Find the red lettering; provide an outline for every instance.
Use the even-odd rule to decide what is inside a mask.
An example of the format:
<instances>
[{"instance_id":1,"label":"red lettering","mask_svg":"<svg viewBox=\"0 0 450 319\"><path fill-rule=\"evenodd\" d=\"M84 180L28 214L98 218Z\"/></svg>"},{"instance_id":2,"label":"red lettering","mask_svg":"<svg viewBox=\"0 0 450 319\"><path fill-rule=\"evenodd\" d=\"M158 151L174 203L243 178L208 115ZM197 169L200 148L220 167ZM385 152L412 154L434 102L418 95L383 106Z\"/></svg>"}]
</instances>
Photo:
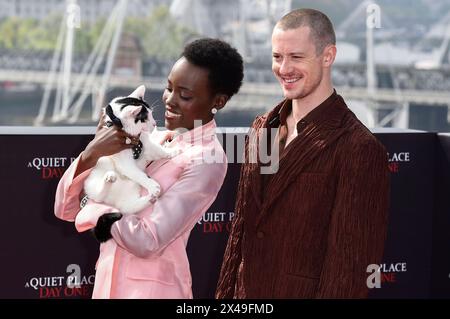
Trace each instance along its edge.
<instances>
[{"instance_id":1,"label":"red lettering","mask_svg":"<svg viewBox=\"0 0 450 319\"><path fill-rule=\"evenodd\" d=\"M65 287L64 291L64 295L67 296L73 296L74 292L74 289L69 287Z\"/></svg>"},{"instance_id":2,"label":"red lettering","mask_svg":"<svg viewBox=\"0 0 450 319\"><path fill-rule=\"evenodd\" d=\"M52 288L40 287L39 290L39 298L53 298L60 297L60 294L61 288Z\"/></svg>"},{"instance_id":3,"label":"red lettering","mask_svg":"<svg viewBox=\"0 0 450 319\"><path fill-rule=\"evenodd\" d=\"M392 162L388 164L388 169L389 167L390 172L394 173L398 173L399 171L399 163L395 162Z\"/></svg>"},{"instance_id":4,"label":"red lettering","mask_svg":"<svg viewBox=\"0 0 450 319\"><path fill-rule=\"evenodd\" d=\"M67 297L80 297L89 296L90 294L89 287L86 285L82 285L84 286L74 288L66 287L64 290L64 295Z\"/></svg>"},{"instance_id":5,"label":"red lettering","mask_svg":"<svg viewBox=\"0 0 450 319\"><path fill-rule=\"evenodd\" d=\"M82 292L82 296L89 296L91 295L91 291L89 286L87 285L85 285L81 287Z\"/></svg>"},{"instance_id":6,"label":"red lettering","mask_svg":"<svg viewBox=\"0 0 450 319\"><path fill-rule=\"evenodd\" d=\"M57 178L61 178L64 173L64 169L62 168L42 168L42 178L45 179Z\"/></svg>"},{"instance_id":7,"label":"red lettering","mask_svg":"<svg viewBox=\"0 0 450 319\"><path fill-rule=\"evenodd\" d=\"M223 223L203 223L203 232L205 233L209 233L213 232L218 233L223 231L224 227Z\"/></svg>"},{"instance_id":8,"label":"red lettering","mask_svg":"<svg viewBox=\"0 0 450 319\"><path fill-rule=\"evenodd\" d=\"M48 296L48 291L49 289L44 287L40 287L39 290L39 298L47 298Z\"/></svg>"},{"instance_id":9,"label":"red lettering","mask_svg":"<svg viewBox=\"0 0 450 319\"><path fill-rule=\"evenodd\" d=\"M203 232L206 233L212 232L212 223L203 223Z\"/></svg>"},{"instance_id":10,"label":"red lettering","mask_svg":"<svg viewBox=\"0 0 450 319\"><path fill-rule=\"evenodd\" d=\"M381 282L384 283L384 282L391 283L396 282L395 273L381 273Z\"/></svg>"}]
</instances>

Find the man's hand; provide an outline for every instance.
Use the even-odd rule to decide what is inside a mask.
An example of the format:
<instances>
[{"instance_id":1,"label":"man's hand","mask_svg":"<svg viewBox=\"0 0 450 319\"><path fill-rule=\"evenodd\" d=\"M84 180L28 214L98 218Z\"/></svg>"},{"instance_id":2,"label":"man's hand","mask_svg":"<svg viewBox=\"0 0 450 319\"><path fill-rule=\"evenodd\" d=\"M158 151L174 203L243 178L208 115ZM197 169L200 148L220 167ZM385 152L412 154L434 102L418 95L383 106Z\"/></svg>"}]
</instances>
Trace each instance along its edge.
<instances>
[{"instance_id":1,"label":"man's hand","mask_svg":"<svg viewBox=\"0 0 450 319\"><path fill-rule=\"evenodd\" d=\"M93 233L96 239L101 243L105 242L110 239L112 238L111 232L111 228L114 222L118 221L122 218L122 214L117 212L115 213L107 213L100 216L94 229L93 228Z\"/></svg>"}]
</instances>

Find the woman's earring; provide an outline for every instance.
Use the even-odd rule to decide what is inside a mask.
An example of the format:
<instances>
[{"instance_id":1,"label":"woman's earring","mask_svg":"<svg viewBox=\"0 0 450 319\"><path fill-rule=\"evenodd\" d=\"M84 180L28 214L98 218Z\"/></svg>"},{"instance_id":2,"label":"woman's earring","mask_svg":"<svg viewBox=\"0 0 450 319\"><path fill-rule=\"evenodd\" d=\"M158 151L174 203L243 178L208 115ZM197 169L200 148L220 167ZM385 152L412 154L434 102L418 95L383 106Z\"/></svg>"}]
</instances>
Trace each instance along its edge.
<instances>
[{"instance_id":1,"label":"woman's earring","mask_svg":"<svg viewBox=\"0 0 450 319\"><path fill-rule=\"evenodd\" d=\"M212 115L213 114L216 114L218 110L216 109L218 108L213 107L211 110Z\"/></svg>"}]
</instances>

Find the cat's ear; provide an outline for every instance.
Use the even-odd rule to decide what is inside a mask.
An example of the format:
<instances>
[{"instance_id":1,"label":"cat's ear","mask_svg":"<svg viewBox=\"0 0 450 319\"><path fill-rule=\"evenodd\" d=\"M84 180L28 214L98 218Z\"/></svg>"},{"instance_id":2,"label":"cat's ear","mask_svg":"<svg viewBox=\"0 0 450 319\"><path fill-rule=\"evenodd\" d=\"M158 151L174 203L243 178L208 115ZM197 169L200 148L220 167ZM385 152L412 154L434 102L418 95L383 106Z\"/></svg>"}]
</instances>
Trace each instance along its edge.
<instances>
[{"instance_id":1,"label":"cat's ear","mask_svg":"<svg viewBox=\"0 0 450 319\"><path fill-rule=\"evenodd\" d=\"M124 108L125 115L128 116L134 117L138 115L144 106L139 106L129 105Z\"/></svg>"},{"instance_id":2,"label":"cat's ear","mask_svg":"<svg viewBox=\"0 0 450 319\"><path fill-rule=\"evenodd\" d=\"M134 91L128 96L143 100L144 99L145 91L145 86L143 85L141 85Z\"/></svg>"}]
</instances>

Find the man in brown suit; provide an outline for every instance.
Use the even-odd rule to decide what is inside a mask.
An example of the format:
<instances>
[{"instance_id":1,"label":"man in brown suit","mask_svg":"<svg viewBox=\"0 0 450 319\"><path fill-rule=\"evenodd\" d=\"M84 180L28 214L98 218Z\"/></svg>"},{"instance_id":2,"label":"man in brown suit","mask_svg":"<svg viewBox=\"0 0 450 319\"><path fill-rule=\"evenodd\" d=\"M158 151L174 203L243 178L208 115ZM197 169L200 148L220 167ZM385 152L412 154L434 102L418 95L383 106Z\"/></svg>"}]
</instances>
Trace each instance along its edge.
<instances>
[{"instance_id":1,"label":"man in brown suit","mask_svg":"<svg viewBox=\"0 0 450 319\"><path fill-rule=\"evenodd\" d=\"M325 14L315 10L301 8L286 15L275 25L272 36L272 69L282 88L285 98L279 105L254 121L252 131L276 129L274 146L279 148L279 170L273 175L261 175L261 163L244 163L241 170L234 220L224 257L216 298L366 298L369 290L366 282L370 273L366 271L370 264L379 264L382 260L387 227L389 191L389 176L386 150L347 107L343 99L332 87L331 68L336 56L335 36L332 24ZM254 146L251 138L246 144L246 154Z\"/></svg>"}]
</instances>

